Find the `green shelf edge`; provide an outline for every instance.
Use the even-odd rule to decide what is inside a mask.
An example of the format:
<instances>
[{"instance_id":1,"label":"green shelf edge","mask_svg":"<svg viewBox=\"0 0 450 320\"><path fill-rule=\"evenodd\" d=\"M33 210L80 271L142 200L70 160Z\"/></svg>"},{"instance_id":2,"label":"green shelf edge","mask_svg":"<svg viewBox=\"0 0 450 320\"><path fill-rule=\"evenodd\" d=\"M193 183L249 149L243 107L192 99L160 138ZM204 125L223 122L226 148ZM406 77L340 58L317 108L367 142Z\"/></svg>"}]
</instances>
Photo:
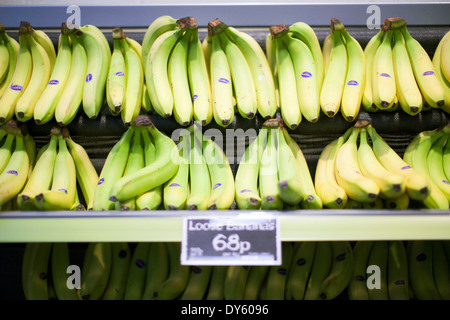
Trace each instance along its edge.
<instances>
[{"instance_id":1,"label":"green shelf edge","mask_svg":"<svg viewBox=\"0 0 450 320\"><path fill-rule=\"evenodd\" d=\"M450 211L434 210L353 210L307 210L285 211L222 211L193 213L189 211L171 212L164 211L142 212L138 211L125 213L119 212L44 212L0 212L0 243L55 242L118 242L122 241L133 242L178 242L182 240L183 217L224 217L255 216L278 218L280 225L280 241L287 241L392 240L450 240Z\"/></svg>"}]
</instances>

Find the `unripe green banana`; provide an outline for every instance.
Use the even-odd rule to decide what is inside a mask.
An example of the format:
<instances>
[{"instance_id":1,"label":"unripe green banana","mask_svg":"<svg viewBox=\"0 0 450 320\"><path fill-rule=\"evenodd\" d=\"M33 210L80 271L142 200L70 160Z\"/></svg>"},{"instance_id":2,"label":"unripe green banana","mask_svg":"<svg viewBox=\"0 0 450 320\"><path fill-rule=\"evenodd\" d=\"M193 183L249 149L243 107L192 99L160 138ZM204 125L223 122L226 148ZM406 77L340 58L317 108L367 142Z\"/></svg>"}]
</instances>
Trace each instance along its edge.
<instances>
[{"instance_id":1,"label":"unripe green banana","mask_svg":"<svg viewBox=\"0 0 450 320\"><path fill-rule=\"evenodd\" d=\"M439 293L443 300L450 300L450 268L443 243L444 242L439 240L431 241L432 245L433 257L433 270L434 280Z\"/></svg>"},{"instance_id":2,"label":"unripe green banana","mask_svg":"<svg viewBox=\"0 0 450 320\"><path fill-rule=\"evenodd\" d=\"M286 300L303 300L304 298L306 288L313 263L317 245L317 241L303 241L294 246L294 250L286 284Z\"/></svg>"},{"instance_id":3,"label":"unripe green banana","mask_svg":"<svg viewBox=\"0 0 450 320\"><path fill-rule=\"evenodd\" d=\"M379 280L379 287L368 288L369 300L389 300L388 285L387 278L388 270L389 245L388 241L374 241L369 257L367 265L370 266L377 266L379 273L377 277L375 277L377 282Z\"/></svg>"},{"instance_id":4,"label":"unripe green banana","mask_svg":"<svg viewBox=\"0 0 450 320\"><path fill-rule=\"evenodd\" d=\"M27 243L25 246L25 250L23 255L22 268L22 286L25 298L28 300L48 300L49 296L48 289L49 268L52 244L53 243L45 243L38 242L34 243Z\"/></svg>"},{"instance_id":5,"label":"unripe green banana","mask_svg":"<svg viewBox=\"0 0 450 320\"><path fill-rule=\"evenodd\" d=\"M290 242L282 242L282 262L280 266L271 266L268 271L265 287L266 292L265 299L274 300L284 300L285 298L286 283L293 254L293 244Z\"/></svg>"},{"instance_id":6,"label":"unripe green banana","mask_svg":"<svg viewBox=\"0 0 450 320\"><path fill-rule=\"evenodd\" d=\"M427 161L429 176L435 185L442 191L450 202L450 183L445 173L444 168L443 154L444 146L449 143L448 140L448 135L444 135L434 142L431 147L427 156Z\"/></svg>"},{"instance_id":7,"label":"unripe green banana","mask_svg":"<svg viewBox=\"0 0 450 320\"><path fill-rule=\"evenodd\" d=\"M258 300L260 292L262 287L265 282L270 266L262 265L258 265L254 266L250 266L250 269L245 288L245 291L242 300ZM286 285L289 283L288 281Z\"/></svg>"},{"instance_id":8,"label":"unripe green banana","mask_svg":"<svg viewBox=\"0 0 450 320\"><path fill-rule=\"evenodd\" d=\"M225 300L242 300L245 293L245 289L249 274L250 268L247 266L236 265L228 266L225 278L224 279L224 285L223 292Z\"/></svg>"},{"instance_id":9,"label":"unripe green banana","mask_svg":"<svg viewBox=\"0 0 450 320\"><path fill-rule=\"evenodd\" d=\"M134 249L130 263L129 271L125 288L124 296L124 300L141 300L145 289L147 270L148 266L147 265L149 251L152 243L148 242L139 242Z\"/></svg>"},{"instance_id":10,"label":"unripe green banana","mask_svg":"<svg viewBox=\"0 0 450 320\"><path fill-rule=\"evenodd\" d=\"M310 273L307 285L305 291L304 300L320 300L321 287L324 279L328 276L331 269L332 269L333 259L332 251L331 242L327 241L318 241L312 267Z\"/></svg>"},{"instance_id":11,"label":"unripe green banana","mask_svg":"<svg viewBox=\"0 0 450 320\"><path fill-rule=\"evenodd\" d=\"M404 243L401 241L389 241L388 269L388 273L387 277L388 281L388 291L390 300L409 300L409 285L408 262L408 258L406 249Z\"/></svg>"},{"instance_id":12,"label":"unripe green banana","mask_svg":"<svg viewBox=\"0 0 450 320\"><path fill-rule=\"evenodd\" d=\"M82 267L80 295L81 299L86 300L97 300L102 297L108 284L112 267L112 248L110 242L89 242L84 255L83 265Z\"/></svg>"},{"instance_id":13,"label":"unripe green banana","mask_svg":"<svg viewBox=\"0 0 450 320\"><path fill-rule=\"evenodd\" d=\"M259 132L256 137L247 148L240 160L235 179L235 198L238 209L259 209L261 204L261 199L259 194L258 181L260 162L261 156L266 144L268 129L263 128Z\"/></svg>"},{"instance_id":14,"label":"unripe green banana","mask_svg":"<svg viewBox=\"0 0 450 320\"><path fill-rule=\"evenodd\" d=\"M153 298L153 294L157 289L167 278L169 274L169 256L168 249L165 242L155 242L151 244L148 254L147 261L147 273L145 283L144 291L142 296L142 300L149 300Z\"/></svg>"},{"instance_id":15,"label":"unripe green banana","mask_svg":"<svg viewBox=\"0 0 450 320\"><path fill-rule=\"evenodd\" d=\"M368 291L367 282L367 270L370 253L374 243L373 241L357 241L353 247L354 262L352 270L352 277L349 282L347 289L348 296L350 300L368 300L370 299Z\"/></svg>"},{"instance_id":16,"label":"unripe green banana","mask_svg":"<svg viewBox=\"0 0 450 320\"><path fill-rule=\"evenodd\" d=\"M213 266L213 269L211 275L210 282L207 293L206 292L205 300L223 300L224 298L224 292L225 278L227 274L228 266Z\"/></svg>"},{"instance_id":17,"label":"unripe green banana","mask_svg":"<svg viewBox=\"0 0 450 320\"><path fill-rule=\"evenodd\" d=\"M67 242L57 242L52 244L51 259L51 271L52 283L58 300L79 300L78 293L76 288L69 288L67 285L68 276L67 269L71 264L69 245Z\"/></svg>"},{"instance_id":18,"label":"unripe green banana","mask_svg":"<svg viewBox=\"0 0 450 320\"><path fill-rule=\"evenodd\" d=\"M213 266L191 266L191 271L188 282L185 289L180 298L180 300L202 300L207 290L209 283Z\"/></svg>"},{"instance_id":19,"label":"unripe green banana","mask_svg":"<svg viewBox=\"0 0 450 320\"><path fill-rule=\"evenodd\" d=\"M130 245L126 242L111 242L112 258L112 262L109 281L102 298L105 300L122 300L124 297L130 266L131 259L132 255Z\"/></svg>"}]
</instances>

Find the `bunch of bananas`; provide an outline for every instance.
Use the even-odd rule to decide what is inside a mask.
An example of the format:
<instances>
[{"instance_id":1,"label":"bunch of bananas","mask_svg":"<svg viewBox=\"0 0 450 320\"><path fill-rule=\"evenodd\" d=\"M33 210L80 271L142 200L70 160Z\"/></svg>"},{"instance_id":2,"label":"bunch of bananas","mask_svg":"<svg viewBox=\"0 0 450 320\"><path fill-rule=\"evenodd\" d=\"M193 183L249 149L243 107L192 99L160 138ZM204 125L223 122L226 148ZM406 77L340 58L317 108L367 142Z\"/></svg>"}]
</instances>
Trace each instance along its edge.
<instances>
[{"instance_id":1,"label":"bunch of bananas","mask_svg":"<svg viewBox=\"0 0 450 320\"><path fill-rule=\"evenodd\" d=\"M35 140L28 132L25 124L19 125L15 120L11 119L7 123L0 127L0 209L4 211L18 210L17 201L17 196L21 191L28 180L34 167L37 152Z\"/></svg>"},{"instance_id":2,"label":"bunch of bananas","mask_svg":"<svg viewBox=\"0 0 450 320\"><path fill-rule=\"evenodd\" d=\"M200 128L194 124L180 137L180 141L178 145L180 154L180 163L178 172L169 180L164 185L163 196L164 208L170 210L182 210L186 209L193 210L227 210L233 205L235 197L235 184L233 172L226 156L222 148L215 141L205 138L201 132Z\"/></svg>"},{"instance_id":3,"label":"bunch of bananas","mask_svg":"<svg viewBox=\"0 0 450 320\"><path fill-rule=\"evenodd\" d=\"M450 135L450 124L436 129L421 132L415 136L407 147L403 156L403 160L425 177L430 190L429 195L423 202L426 207L432 209L448 209L450 200L450 146L448 142Z\"/></svg>"},{"instance_id":4,"label":"bunch of bananas","mask_svg":"<svg viewBox=\"0 0 450 320\"><path fill-rule=\"evenodd\" d=\"M9 85L15 70L19 48L19 44L17 40L8 35L5 29L3 24L0 24L0 97L1 97Z\"/></svg>"},{"instance_id":5,"label":"bunch of bananas","mask_svg":"<svg viewBox=\"0 0 450 320\"><path fill-rule=\"evenodd\" d=\"M322 200L317 193L305 158L300 148L287 130L282 119L269 119L263 125L256 138L245 151L239 163L235 179L235 196L237 207L244 210L261 209L265 210L289 208L322 209Z\"/></svg>"},{"instance_id":6,"label":"bunch of bananas","mask_svg":"<svg viewBox=\"0 0 450 320\"><path fill-rule=\"evenodd\" d=\"M436 74L440 81L443 87L445 94L445 104L441 107L445 112L450 113L450 62L448 57L450 56L450 41L447 39L450 39L450 30L443 37L440 41L434 53L432 60L435 70Z\"/></svg>"},{"instance_id":7,"label":"bunch of bananas","mask_svg":"<svg viewBox=\"0 0 450 320\"><path fill-rule=\"evenodd\" d=\"M157 129L146 115L139 115L113 147L109 153L102 168L94 193L92 209L96 211L112 210L157 209L162 200L162 185L174 176L178 171L180 159L176 144L172 139Z\"/></svg>"},{"instance_id":8,"label":"bunch of bananas","mask_svg":"<svg viewBox=\"0 0 450 320\"><path fill-rule=\"evenodd\" d=\"M354 121L360 110L364 89L366 85L366 58L363 49L357 40L349 34L342 22L337 19L333 18L331 22L330 34L325 38L323 46L323 53L324 77L322 87L320 93L320 102L321 110L329 117L333 117L340 111L344 119L349 122Z\"/></svg>"},{"instance_id":9,"label":"bunch of bananas","mask_svg":"<svg viewBox=\"0 0 450 320\"><path fill-rule=\"evenodd\" d=\"M212 112L211 87L204 55L198 33L198 28L194 18L188 17L177 20L169 16L161 16L152 22L145 34L142 44L142 55L147 93L149 98L149 107L162 117L167 118L173 115L178 124L185 126L189 125L193 120L205 125L212 121Z\"/></svg>"},{"instance_id":10,"label":"bunch of bananas","mask_svg":"<svg viewBox=\"0 0 450 320\"><path fill-rule=\"evenodd\" d=\"M407 29L405 20L401 18L387 18L378 33L369 41L364 50L366 57L366 86L363 97L363 106L366 111L373 112L380 110L395 110L400 106L403 111L410 115L416 115L423 110L427 110L431 108L441 108L445 110L445 94L443 86L436 73L436 69L428 54L419 42L410 35Z\"/></svg>"},{"instance_id":11,"label":"bunch of bananas","mask_svg":"<svg viewBox=\"0 0 450 320\"><path fill-rule=\"evenodd\" d=\"M319 120L320 112L320 104L319 99L324 75L323 70L323 58L319 42L314 31L310 26L303 22L297 22L290 26L280 25L270 27L270 33L266 37L266 55L271 67L277 91L278 105L282 118L287 126L291 129L295 129L304 117L309 122L315 123Z\"/></svg>"},{"instance_id":12,"label":"bunch of bananas","mask_svg":"<svg viewBox=\"0 0 450 320\"><path fill-rule=\"evenodd\" d=\"M148 98L144 82L144 72L141 55L142 49L141 44L135 40L127 37L121 28L117 27L112 30L113 46L106 86L106 101L111 114L116 115L120 114L124 124L128 126L134 121L139 114L142 106L148 106L145 99Z\"/></svg>"},{"instance_id":13,"label":"bunch of bananas","mask_svg":"<svg viewBox=\"0 0 450 320\"><path fill-rule=\"evenodd\" d=\"M257 41L247 33L240 31L233 27L227 25L218 19L208 23L208 34L202 41L206 62L209 67L212 95L214 118L219 125L226 127L233 121L235 110L245 119L253 119L258 112L263 119L274 118L277 108L276 89L271 69L265 53Z\"/></svg>"},{"instance_id":14,"label":"bunch of bananas","mask_svg":"<svg viewBox=\"0 0 450 320\"><path fill-rule=\"evenodd\" d=\"M97 117L105 103L105 92L106 80L111 54L109 44L103 33L96 27L92 25L86 25L76 29L69 29L64 22L61 27L61 33L59 37L58 50L45 32L33 29L29 22L20 22L17 61L16 66L6 89L0 99L0 125L14 117L23 122L33 119L38 125L46 123L54 118L59 125L66 126L72 121L81 107L88 117L92 119Z\"/></svg>"},{"instance_id":15,"label":"bunch of bananas","mask_svg":"<svg viewBox=\"0 0 450 320\"><path fill-rule=\"evenodd\" d=\"M409 200L425 201L431 193L430 185L425 176L402 159L379 135L371 124L365 121L358 121L342 135L328 144L320 154L315 174L315 185L317 194L321 197L324 205L329 208L344 208L355 201L364 205L376 205L380 198L387 203L385 207L406 209L409 205Z\"/></svg>"},{"instance_id":16,"label":"bunch of bananas","mask_svg":"<svg viewBox=\"0 0 450 320\"><path fill-rule=\"evenodd\" d=\"M98 175L85 149L79 144L74 141L66 128L61 129L56 127L51 130L49 142L40 149L37 155L35 164L26 183L17 196L17 202L19 210L27 211L42 210L46 211L59 210L86 210L92 207L93 196L98 178Z\"/></svg>"},{"instance_id":17,"label":"bunch of bananas","mask_svg":"<svg viewBox=\"0 0 450 320\"><path fill-rule=\"evenodd\" d=\"M354 263L353 274L347 288L349 300L450 300L450 295L449 279L450 275L449 267L450 249L448 241L427 241L423 240L397 241L358 241L353 245ZM373 274L372 279L366 275Z\"/></svg>"}]
</instances>

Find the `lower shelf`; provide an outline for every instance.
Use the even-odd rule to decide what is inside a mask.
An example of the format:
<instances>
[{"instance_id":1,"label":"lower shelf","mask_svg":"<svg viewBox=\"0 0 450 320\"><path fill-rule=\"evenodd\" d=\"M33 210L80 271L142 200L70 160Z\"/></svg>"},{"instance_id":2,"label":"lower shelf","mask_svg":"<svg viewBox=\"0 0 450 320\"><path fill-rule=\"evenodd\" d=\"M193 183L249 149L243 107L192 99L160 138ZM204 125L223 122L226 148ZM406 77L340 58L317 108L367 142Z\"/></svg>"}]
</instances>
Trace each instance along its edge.
<instances>
[{"instance_id":1,"label":"lower shelf","mask_svg":"<svg viewBox=\"0 0 450 320\"><path fill-rule=\"evenodd\" d=\"M182 240L183 217L223 217L258 216L278 218L280 225L280 237L282 241L377 240L450 240L450 211L434 210L333 210L257 211L236 210L192 213L192 211L145 211L133 211L125 213L113 211L97 212L14 212L0 212L0 243L53 242L115 242L120 241L135 242L156 241L173 242Z\"/></svg>"}]
</instances>

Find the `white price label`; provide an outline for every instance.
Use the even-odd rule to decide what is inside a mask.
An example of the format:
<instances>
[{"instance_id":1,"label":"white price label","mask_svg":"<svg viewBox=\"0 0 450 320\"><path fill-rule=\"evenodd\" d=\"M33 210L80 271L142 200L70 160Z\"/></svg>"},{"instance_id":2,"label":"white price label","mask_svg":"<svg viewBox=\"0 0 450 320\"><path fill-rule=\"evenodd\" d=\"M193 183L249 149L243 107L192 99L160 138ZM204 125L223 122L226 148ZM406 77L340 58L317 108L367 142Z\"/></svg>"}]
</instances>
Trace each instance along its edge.
<instances>
[{"instance_id":1,"label":"white price label","mask_svg":"<svg viewBox=\"0 0 450 320\"><path fill-rule=\"evenodd\" d=\"M234 216L232 217L186 217L183 221L183 235L182 242L181 263L185 265L281 265L281 243L279 235L279 223L277 218L268 217L240 216Z\"/></svg>"}]
</instances>

